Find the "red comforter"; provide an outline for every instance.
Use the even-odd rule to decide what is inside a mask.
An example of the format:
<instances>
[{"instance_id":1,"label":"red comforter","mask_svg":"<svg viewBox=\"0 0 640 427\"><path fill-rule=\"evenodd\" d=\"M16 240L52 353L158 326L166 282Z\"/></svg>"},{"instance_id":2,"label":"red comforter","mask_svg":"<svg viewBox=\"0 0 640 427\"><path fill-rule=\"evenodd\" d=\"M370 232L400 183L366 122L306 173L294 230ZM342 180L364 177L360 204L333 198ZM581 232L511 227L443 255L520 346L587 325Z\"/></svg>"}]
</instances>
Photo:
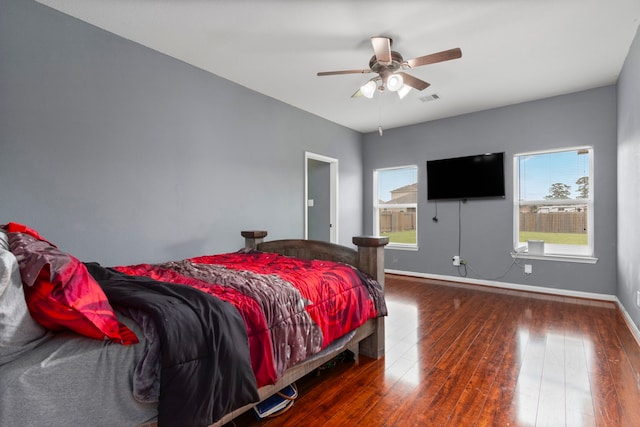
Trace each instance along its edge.
<instances>
[{"instance_id":1,"label":"red comforter","mask_svg":"<svg viewBox=\"0 0 640 427\"><path fill-rule=\"evenodd\" d=\"M360 326L369 319L387 314L380 284L348 265L329 261L307 260L281 256L276 254L245 250L234 253L198 257L180 261L152 265L148 264L114 267L119 271L132 275L145 276L161 281L188 285L204 291L234 305L240 313L247 327L251 360L258 386L275 383L284 370L316 353L336 339Z\"/></svg>"}]
</instances>

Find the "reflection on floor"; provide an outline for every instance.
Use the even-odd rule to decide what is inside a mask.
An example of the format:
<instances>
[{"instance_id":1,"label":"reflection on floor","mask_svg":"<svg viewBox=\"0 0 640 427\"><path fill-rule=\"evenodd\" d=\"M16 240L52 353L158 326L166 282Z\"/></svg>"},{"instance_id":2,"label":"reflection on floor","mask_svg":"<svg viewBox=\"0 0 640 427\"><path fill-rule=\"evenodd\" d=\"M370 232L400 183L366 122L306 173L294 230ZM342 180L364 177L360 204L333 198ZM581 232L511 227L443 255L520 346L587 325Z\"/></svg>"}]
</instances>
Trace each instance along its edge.
<instances>
[{"instance_id":1,"label":"reflection on floor","mask_svg":"<svg viewBox=\"0 0 640 427\"><path fill-rule=\"evenodd\" d=\"M236 425L288 426L293 425L343 426L348 425L377 426L471 426L475 425L528 426L640 426L640 350L614 303L441 282L425 279L388 275L386 281L386 294L389 312L386 322L386 356L377 361L362 357L357 366L347 362L298 382L300 397L291 410L279 417L258 422L248 413L236 420Z\"/></svg>"}]
</instances>

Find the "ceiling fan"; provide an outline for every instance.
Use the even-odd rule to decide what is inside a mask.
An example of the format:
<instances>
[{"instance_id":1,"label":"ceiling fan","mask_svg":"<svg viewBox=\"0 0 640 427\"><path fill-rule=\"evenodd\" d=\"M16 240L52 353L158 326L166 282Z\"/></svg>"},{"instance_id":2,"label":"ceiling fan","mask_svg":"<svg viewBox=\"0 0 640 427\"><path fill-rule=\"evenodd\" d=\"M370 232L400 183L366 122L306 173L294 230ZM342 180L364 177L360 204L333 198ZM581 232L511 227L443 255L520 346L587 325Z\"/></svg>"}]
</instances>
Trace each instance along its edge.
<instances>
[{"instance_id":1,"label":"ceiling fan","mask_svg":"<svg viewBox=\"0 0 640 427\"><path fill-rule=\"evenodd\" d=\"M360 74L375 73L379 75L371 79L352 95L352 97L364 96L372 99L376 90L382 91L387 90L397 92L401 99L405 97L412 88L421 91L428 87L429 83L404 72L406 70L426 65L460 58L462 54L460 47L431 54L408 60L404 60L401 54L391 50L392 39L388 37L371 37L374 54L369 62L369 69L364 69L318 72L316 76L323 76L349 74Z\"/></svg>"}]
</instances>

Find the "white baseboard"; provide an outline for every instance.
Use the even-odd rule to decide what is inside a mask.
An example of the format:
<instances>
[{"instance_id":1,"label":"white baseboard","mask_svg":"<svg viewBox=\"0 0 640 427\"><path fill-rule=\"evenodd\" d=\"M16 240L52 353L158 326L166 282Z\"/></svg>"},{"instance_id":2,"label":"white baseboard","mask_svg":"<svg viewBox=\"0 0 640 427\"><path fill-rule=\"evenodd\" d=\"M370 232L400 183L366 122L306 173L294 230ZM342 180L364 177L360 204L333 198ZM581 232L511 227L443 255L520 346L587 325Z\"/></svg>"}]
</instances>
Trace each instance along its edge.
<instances>
[{"instance_id":1,"label":"white baseboard","mask_svg":"<svg viewBox=\"0 0 640 427\"><path fill-rule=\"evenodd\" d=\"M401 271L399 270L385 269L385 273L408 276L418 277L437 280L475 285L479 285L506 289L548 294L570 297L572 297L614 302L621 312L628 327L635 339L637 344L640 346L640 330L634 322L625 308L616 295L605 294L544 287L519 284L486 280L455 276L440 275L424 273Z\"/></svg>"},{"instance_id":2,"label":"white baseboard","mask_svg":"<svg viewBox=\"0 0 640 427\"><path fill-rule=\"evenodd\" d=\"M613 295L570 290L527 285L519 284L486 280L455 276L439 275L424 273L409 272L389 269L385 269L385 273L410 276L468 284L473 284L521 291L541 293L572 297L582 298L614 302L618 301L617 297Z\"/></svg>"},{"instance_id":3,"label":"white baseboard","mask_svg":"<svg viewBox=\"0 0 640 427\"><path fill-rule=\"evenodd\" d=\"M634 322L624 306L616 296L616 300L618 307L622 314L626 324L631 331L637 343L640 347L640 330Z\"/></svg>"}]
</instances>

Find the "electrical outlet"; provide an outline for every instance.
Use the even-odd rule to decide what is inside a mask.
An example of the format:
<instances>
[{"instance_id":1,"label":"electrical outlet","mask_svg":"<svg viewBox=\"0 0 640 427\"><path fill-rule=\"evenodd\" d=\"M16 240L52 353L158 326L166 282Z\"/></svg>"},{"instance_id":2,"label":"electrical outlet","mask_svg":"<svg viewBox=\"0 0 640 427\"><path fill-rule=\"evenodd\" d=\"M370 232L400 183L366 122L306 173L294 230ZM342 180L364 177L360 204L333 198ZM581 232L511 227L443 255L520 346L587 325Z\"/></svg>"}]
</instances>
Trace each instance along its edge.
<instances>
[{"instance_id":1,"label":"electrical outlet","mask_svg":"<svg viewBox=\"0 0 640 427\"><path fill-rule=\"evenodd\" d=\"M636 293L636 305L639 309L640 307L640 291L639 289Z\"/></svg>"},{"instance_id":2,"label":"electrical outlet","mask_svg":"<svg viewBox=\"0 0 640 427\"><path fill-rule=\"evenodd\" d=\"M460 256L457 255L453 257L453 266L460 266Z\"/></svg>"},{"instance_id":3,"label":"electrical outlet","mask_svg":"<svg viewBox=\"0 0 640 427\"><path fill-rule=\"evenodd\" d=\"M527 275L533 274L532 273L532 265L530 264L525 264L524 267L524 274Z\"/></svg>"}]
</instances>

